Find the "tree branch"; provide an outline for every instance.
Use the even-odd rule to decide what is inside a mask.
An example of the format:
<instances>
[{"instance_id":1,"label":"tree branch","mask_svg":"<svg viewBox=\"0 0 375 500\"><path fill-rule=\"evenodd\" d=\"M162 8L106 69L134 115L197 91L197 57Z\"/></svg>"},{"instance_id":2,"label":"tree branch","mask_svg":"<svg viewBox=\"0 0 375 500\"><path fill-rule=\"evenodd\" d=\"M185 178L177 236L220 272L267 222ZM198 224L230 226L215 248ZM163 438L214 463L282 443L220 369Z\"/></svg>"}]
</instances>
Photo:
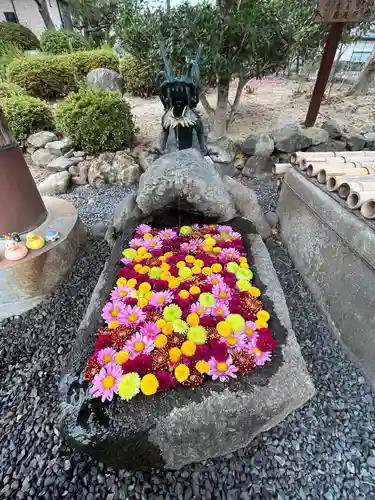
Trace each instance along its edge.
<instances>
[{"instance_id":1,"label":"tree branch","mask_svg":"<svg viewBox=\"0 0 375 500\"><path fill-rule=\"evenodd\" d=\"M238 83L234 100L232 104L230 104L230 109L229 116L227 120L227 125L229 125L233 119L233 115L237 109L239 105L242 93L245 86L249 79L247 76L240 76L239 79Z\"/></svg>"},{"instance_id":2,"label":"tree branch","mask_svg":"<svg viewBox=\"0 0 375 500\"><path fill-rule=\"evenodd\" d=\"M200 99L203 107L211 119L212 118L213 118L215 112L211 105L209 103L205 94L206 93L202 93L200 96Z\"/></svg>"}]
</instances>

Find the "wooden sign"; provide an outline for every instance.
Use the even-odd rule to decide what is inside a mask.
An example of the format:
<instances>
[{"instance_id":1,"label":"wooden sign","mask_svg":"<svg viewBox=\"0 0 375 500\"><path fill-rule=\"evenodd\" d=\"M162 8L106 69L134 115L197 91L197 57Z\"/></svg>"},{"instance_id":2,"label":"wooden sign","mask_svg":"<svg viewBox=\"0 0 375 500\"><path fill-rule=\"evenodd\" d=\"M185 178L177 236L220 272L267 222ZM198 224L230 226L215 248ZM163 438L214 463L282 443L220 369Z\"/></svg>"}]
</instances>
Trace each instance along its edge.
<instances>
[{"instance_id":1,"label":"wooden sign","mask_svg":"<svg viewBox=\"0 0 375 500\"><path fill-rule=\"evenodd\" d=\"M334 23L344 23L361 22L365 21L369 22L375 18L375 0L318 0L318 6L316 16L316 20L319 22Z\"/></svg>"}]
</instances>

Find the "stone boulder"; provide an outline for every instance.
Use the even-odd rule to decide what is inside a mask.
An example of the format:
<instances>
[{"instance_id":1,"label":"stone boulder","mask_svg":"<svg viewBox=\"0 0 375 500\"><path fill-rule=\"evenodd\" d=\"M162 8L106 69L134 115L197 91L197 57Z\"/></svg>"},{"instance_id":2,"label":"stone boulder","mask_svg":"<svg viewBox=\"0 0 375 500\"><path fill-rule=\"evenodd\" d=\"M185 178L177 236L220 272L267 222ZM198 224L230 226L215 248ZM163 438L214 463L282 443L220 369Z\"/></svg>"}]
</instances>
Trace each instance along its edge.
<instances>
[{"instance_id":1,"label":"stone boulder","mask_svg":"<svg viewBox=\"0 0 375 500\"><path fill-rule=\"evenodd\" d=\"M72 144L73 146L71 139L67 137L57 141L53 141L46 144L45 147L48 151L56 156L62 156L66 153L72 149Z\"/></svg>"},{"instance_id":2,"label":"stone boulder","mask_svg":"<svg viewBox=\"0 0 375 500\"><path fill-rule=\"evenodd\" d=\"M269 156L273 153L274 149L274 142L272 138L267 134L262 133L262 134L250 136L242 143L241 148L242 152L248 156L252 155L263 156Z\"/></svg>"},{"instance_id":3,"label":"stone boulder","mask_svg":"<svg viewBox=\"0 0 375 500\"><path fill-rule=\"evenodd\" d=\"M60 156L62 157L56 157L47 165L47 169L52 171L59 172L66 170L73 164L73 160L71 158L67 158Z\"/></svg>"},{"instance_id":4,"label":"stone boulder","mask_svg":"<svg viewBox=\"0 0 375 500\"><path fill-rule=\"evenodd\" d=\"M272 175L272 169L274 165L274 162L271 157L267 156L261 156L255 155L248 158L242 171L242 174L247 177L258 177L256 178L264 177Z\"/></svg>"},{"instance_id":5,"label":"stone boulder","mask_svg":"<svg viewBox=\"0 0 375 500\"><path fill-rule=\"evenodd\" d=\"M88 180L88 173L90 165L90 161L84 161L83 159L77 164L73 164L73 165L69 167L69 172L72 176L71 180L73 184L79 185L83 185L87 184Z\"/></svg>"},{"instance_id":6,"label":"stone boulder","mask_svg":"<svg viewBox=\"0 0 375 500\"><path fill-rule=\"evenodd\" d=\"M327 131L317 127L312 127L304 130L303 133L306 137L310 138L312 146L318 145L325 142L329 141L330 137Z\"/></svg>"},{"instance_id":7,"label":"stone boulder","mask_svg":"<svg viewBox=\"0 0 375 500\"><path fill-rule=\"evenodd\" d=\"M36 148L43 148L47 143L58 140L55 134L51 132L47 131L40 131L29 136L27 140L27 143L32 146Z\"/></svg>"},{"instance_id":8,"label":"stone boulder","mask_svg":"<svg viewBox=\"0 0 375 500\"><path fill-rule=\"evenodd\" d=\"M123 80L120 74L115 71L105 68L97 68L92 70L88 73L86 78L88 86L92 88L96 88L120 92L122 95L123 91Z\"/></svg>"},{"instance_id":9,"label":"stone boulder","mask_svg":"<svg viewBox=\"0 0 375 500\"><path fill-rule=\"evenodd\" d=\"M335 139L340 138L342 134L342 130L340 126L337 122L337 121L333 119L329 119L324 122L322 126L322 129L328 132L329 136L333 139Z\"/></svg>"},{"instance_id":10,"label":"stone boulder","mask_svg":"<svg viewBox=\"0 0 375 500\"><path fill-rule=\"evenodd\" d=\"M275 143L275 149L282 152L290 153L303 150L307 148L312 145L312 139L304 134L304 130L297 124L289 124L278 130L273 133L273 139Z\"/></svg>"},{"instance_id":11,"label":"stone boulder","mask_svg":"<svg viewBox=\"0 0 375 500\"><path fill-rule=\"evenodd\" d=\"M221 221L227 221L234 217L235 211L234 203L223 185L220 175L212 164L205 160L199 152L194 149L187 149L164 155L157 159L147 171L141 175L137 199L137 203L142 212L147 215L155 211L179 202L181 207L198 211L209 217L217 218Z\"/></svg>"},{"instance_id":12,"label":"stone boulder","mask_svg":"<svg viewBox=\"0 0 375 500\"><path fill-rule=\"evenodd\" d=\"M314 146L312 146L306 149L306 152L334 152L345 151L346 147L346 142L342 140L329 139L328 141Z\"/></svg>"},{"instance_id":13,"label":"stone boulder","mask_svg":"<svg viewBox=\"0 0 375 500\"><path fill-rule=\"evenodd\" d=\"M363 150L366 144L366 139L362 134L358 133L353 133L346 137L347 147L350 151L359 151Z\"/></svg>"},{"instance_id":14,"label":"stone boulder","mask_svg":"<svg viewBox=\"0 0 375 500\"><path fill-rule=\"evenodd\" d=\"M32 161L34 165L41 167L45 167L50 163L57 157L48 150L44 149L39 149L37 150L31 154L31 161Z\"/></svg>"},{"instance_id":15,"label":"stone boulder","mask_svg":"<svg viewBox=\"0 0 375 500\"><path fill-rule=\"evenodd\" d=\"M272 362L245 375L224 383L209 381L194 390L176 389L149 397L139 395L127 403L116 397L111 403L103 404L89 396L86 383L82 381L82 372L94 346L96 332L101 326L101 312L116 279L121 251L125 248L138 221L133 221L117 241L98 281L85 316L78 330L76 340L60 384L62 427L62 435L73 447L92 456L109 466L124 469L146 470L156 468L179 469L187 464L221 456L249 445L253 438L260 433L268 430L282 421L293 411L307 402L315 392L292 327L284 295L268 252L259 235L244 236L244 240L249 249L248 257L256 279L256 285L262 289L262 299L266 309L271 312L270 327L273 331L277 343Z\"/></svg>"},{"instance_id":16,"label":"stone boulder","mask_svg":"<svg viewBox=\"0 0 375 500\"><path fill-rule=\"evenodd\" d=\"M141 170L138 164L132 156L124 151L119 151L115 153L103 153L91 161L91 163L88 174L88 180L91 185L98 187L108 184L117 185L128 185L138 180L141 174Z\"/></svg>"},{"instance_id":17,"label":"stone boulder","mask_svg":"<svg viewBox=\"0 0 375 500\"><path fill-rule=\"evenodd\" d=\"M68 171L63 171L51 175L48 177L37 186L39 190L42 195L48 195L52 196L66 193L70 183L70 175Z\"/></svg>"},{"instance_id":18,"label":"stone boulder","mask_svg":"<svg viewBox=\"0 0 375 500\"><path fill-rule=\"evenodd\" d=\"M375 132L369 132L365 134L364 133L364 137L366 141L366 142L365 146L370 150L374 150L375 148Z\"/></svg>"}]
</instances>

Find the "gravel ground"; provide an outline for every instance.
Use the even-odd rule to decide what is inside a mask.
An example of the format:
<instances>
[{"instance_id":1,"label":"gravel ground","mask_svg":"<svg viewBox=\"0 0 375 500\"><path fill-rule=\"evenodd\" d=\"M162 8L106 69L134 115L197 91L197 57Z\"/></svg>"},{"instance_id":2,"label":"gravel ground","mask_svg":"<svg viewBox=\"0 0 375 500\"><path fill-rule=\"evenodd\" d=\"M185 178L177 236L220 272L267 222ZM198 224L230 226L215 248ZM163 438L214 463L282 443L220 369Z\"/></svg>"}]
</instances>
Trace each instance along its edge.
<instances>
[{"instance_id":1,"label":"gravel ground","mask_svg":"<svg viewBox=\"0 0 375 500\"><path fill-rule=\"evenodd\" d=\"M305 359L317 389L316 397L273 429L257 437L250 446L222 458L186 467L178 472L155 471L151 473L116 471L72 450L61 442L58 431L59 405L57 390L59 374L108 252L105 243L89 238L82 248L79 261L69 282L61 286L44 305L22 316L0 324L0 499L113 500L172 500L207 499L230 500L284 500L375 500L375 416L373 395L370 388L356 368L346 359L337 341L333 339L300 276L296 271L283 247L275 240L269 244L270 253L286 295L292 320ZM86 187L64 196L77 206L86 225L109 220L116 204L126 192L118 187L96 191ZM275 183L245 181L255 186L265 210L275 209Z\"/></svg>"}]
</instances>

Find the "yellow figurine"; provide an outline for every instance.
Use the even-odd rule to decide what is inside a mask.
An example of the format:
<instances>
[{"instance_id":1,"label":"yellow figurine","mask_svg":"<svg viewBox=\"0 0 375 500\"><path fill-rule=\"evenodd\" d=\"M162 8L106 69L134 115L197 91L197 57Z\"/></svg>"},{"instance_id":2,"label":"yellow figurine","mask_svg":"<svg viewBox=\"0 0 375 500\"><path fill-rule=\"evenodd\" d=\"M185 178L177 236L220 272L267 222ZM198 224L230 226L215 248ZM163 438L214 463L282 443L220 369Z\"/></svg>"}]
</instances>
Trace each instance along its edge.
<instances>
[{"instance_id":1,"label":"yellow figurine","mask_svg":"<svg viewBox=\"0 0 375 500\"><path fill-rule=\"evenodd\" d=\"M26 235L26 244L27 248L31 249L36 250L43 248L45 244L45 241L43 237L36 234L32 232L31 232Z\"/></svg>"}]
</instances>

